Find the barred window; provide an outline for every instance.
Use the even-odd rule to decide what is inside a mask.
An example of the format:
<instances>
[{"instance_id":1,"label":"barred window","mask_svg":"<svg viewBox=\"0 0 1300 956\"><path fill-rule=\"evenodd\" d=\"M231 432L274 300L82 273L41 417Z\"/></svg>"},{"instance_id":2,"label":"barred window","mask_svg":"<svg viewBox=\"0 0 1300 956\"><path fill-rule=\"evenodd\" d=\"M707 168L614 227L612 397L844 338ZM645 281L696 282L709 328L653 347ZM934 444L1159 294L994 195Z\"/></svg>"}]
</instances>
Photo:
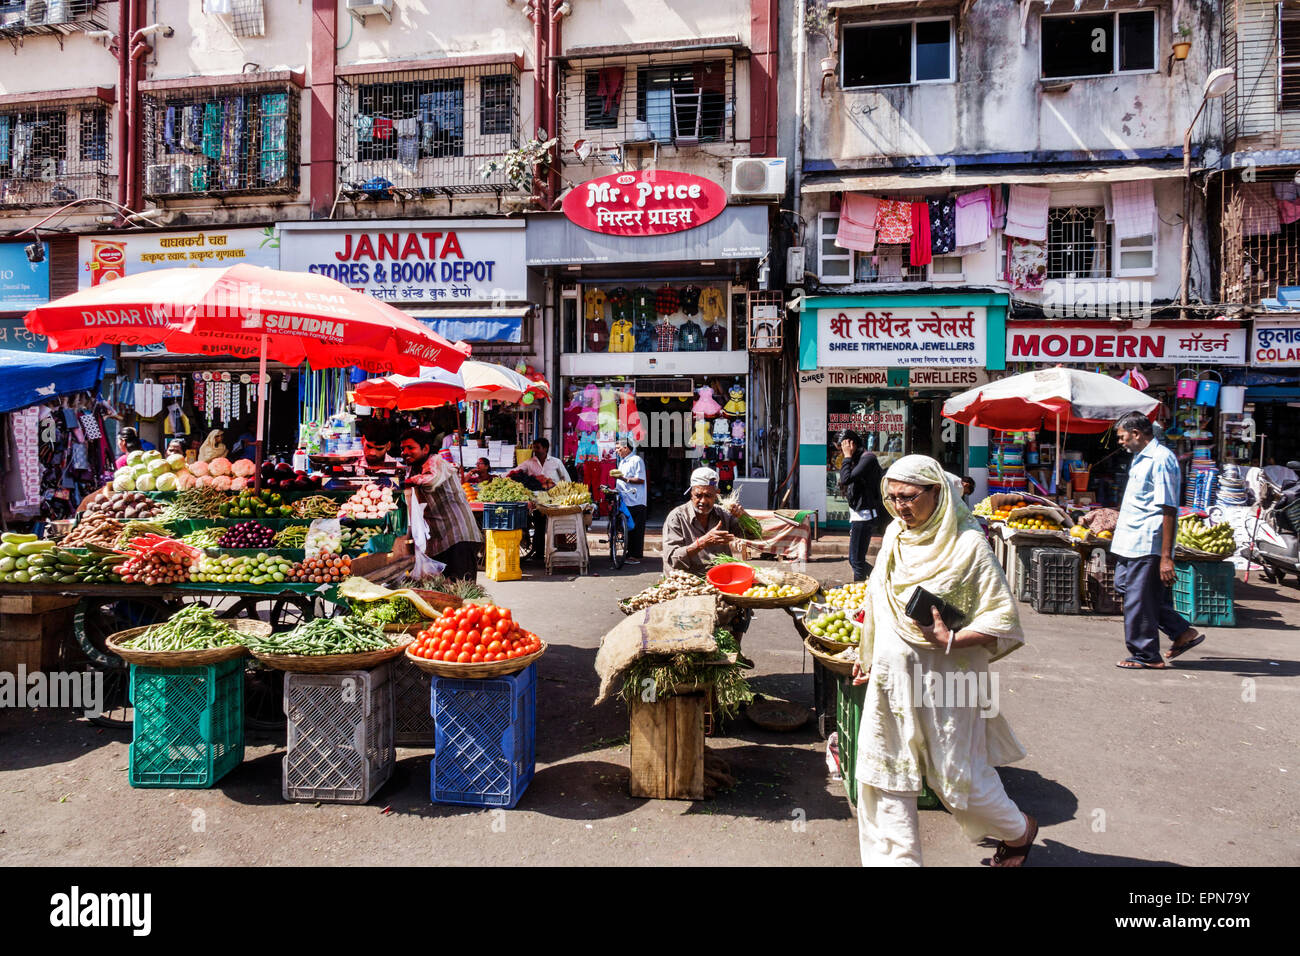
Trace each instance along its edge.
<instances>
[{"instance_id":1,"label":"barred window","mask_svg":"<svg viewBox=\"0 0 1300 956\"><path fill-rule=\"evenodd\" d=\"M625 70L621 67L610 67L606 68L586 70L584 80L584 129L609 129L618 127L621 108Z\"/></svg>"},{"instance_id":2,"label":"barred window","mask_svg":"<svg viewBox=\"0 0 1300 956\"><path fill-rule=\"evenodd\" d=\"M1049 209L1047 247L1047 279L1108 277L1110 273L1110 230L1103 207L1066 206Z\"/></svg>"},{"instance_id":3,"label":"barred window","mask_svg":"<svg viewBox=\"0 0 1300 956\"><path fill-rule=\"evenodd\" d=\"M40 104L25 105L0 114L0 206L33 206L65 203L79 198L108 197L110 180L108 108L103 105L74 104L51 106Z\"/></svg>"},{"instance_id":4,"label":"barred window","mask_svg":"<svg viewBox=\"0 0 1300 956\"><path fill-rule=\"evenodd\" d=\"M637 119L648 124L652 139L664 142L687 140L698 142L714 142L723 139L726 107L726 69L723 60L662 67L642 67L637 70Z\"/></svg>"},{"instance_id":5,"label":"barred window","mask_svg":"<svg viewBox=\"0 0 1300 956\"><path fill-rule=\"evenodd\" d=\"M414 124L419 156L436 158L462 156L464 147L464 78L438 78L409 83L377 83L361 85L357 88L358 134L357 159L365 161L398 159L400 140L406 139L405 124Z\"/></svg>"},{"instance_id":6,"label":"barred window","mask_svg":"<svg viewBox=\"0 0 1300 956\"><path fill-rule=\"evenodd\" d=\"M485 136L492 135L507 135L513 132L513 79L508 73L481 77L480 83L480 134Z\"/></svg>"}]
</instances>

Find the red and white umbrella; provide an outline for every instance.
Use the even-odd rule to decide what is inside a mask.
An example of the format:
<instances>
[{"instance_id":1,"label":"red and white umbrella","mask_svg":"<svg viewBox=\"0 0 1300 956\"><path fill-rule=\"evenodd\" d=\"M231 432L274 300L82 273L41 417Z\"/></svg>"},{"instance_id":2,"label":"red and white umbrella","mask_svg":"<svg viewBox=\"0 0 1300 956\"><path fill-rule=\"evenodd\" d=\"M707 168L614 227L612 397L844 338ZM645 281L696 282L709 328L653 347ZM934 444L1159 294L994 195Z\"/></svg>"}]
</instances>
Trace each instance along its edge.
<instances>
[{"instance_id":1,"label":"red and white umbrella","mask_svg":"<svg viewBox=\"0 0 1300 956\"><path fill-rule=\"evenodd\" d=\"M477 401L492 400L510 403L517 402L536 384L513 370L497 364L467 359L454 375L440 369L427 370L416 376L392 375L366 380L355 388L355 402L371 407L411 410L434 407L460 400Z\"/></svg>"}]
</instances>

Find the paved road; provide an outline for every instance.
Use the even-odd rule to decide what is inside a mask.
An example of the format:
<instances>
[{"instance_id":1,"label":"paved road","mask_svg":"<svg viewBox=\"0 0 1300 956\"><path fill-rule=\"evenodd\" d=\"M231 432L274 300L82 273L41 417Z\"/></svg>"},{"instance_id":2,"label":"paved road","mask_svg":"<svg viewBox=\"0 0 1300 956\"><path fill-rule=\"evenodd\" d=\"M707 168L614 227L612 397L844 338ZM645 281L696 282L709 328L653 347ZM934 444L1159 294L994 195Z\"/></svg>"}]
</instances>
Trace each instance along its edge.
<instances>
[{"instance_id":1,"label":"paved road","mask_svg":"<svg viewBox=\"0 0 1300 956\"><path fill-rule=\"evenodd\" d=\"M211 790L135 790L126 783L128 732L100 730L60 712L0 711L0 864L37 864L724 864L854 865L857 861L856 823L840 784L827 779L823 744L812 729L785 735L762 731L742 720L708 743L731 763L738 787L701 803L633 799L626 794L627 714L618 702L592 707L597 683L592 664L601 635L621 618L614 601L654 581L657 566L649 562L613 575L548 578L533 569L525 581L488 585L497 599L553 644L540 666L538 774L516 810L496 813L432 804L428 797L429 751L400 748L395 778L365 807L284 803L280 795L283 736L250 734L245 762ZM1002 773L1012 796L1039 818L1043 831L1030 865L1294 865L1300 861L1300 822L1294 784L1300 715L1300 591L1239 584L1241 628L1211 631L1208 642L1170 672L1124 672L1112 666L1122 655L1119 618L1039 616L1024 608L1028 645L1000 664L1002 707L1030 756ZM758 691L812 703L811 668L783 611L758 613L745 646L758 665L752 683ZM990 851L967 842L948 814L926 811L922 816L924 854L928 865L976 866ZM848 565L820 562L809 569L824 580L844 580Z\"/></svg>"}]
</instances>

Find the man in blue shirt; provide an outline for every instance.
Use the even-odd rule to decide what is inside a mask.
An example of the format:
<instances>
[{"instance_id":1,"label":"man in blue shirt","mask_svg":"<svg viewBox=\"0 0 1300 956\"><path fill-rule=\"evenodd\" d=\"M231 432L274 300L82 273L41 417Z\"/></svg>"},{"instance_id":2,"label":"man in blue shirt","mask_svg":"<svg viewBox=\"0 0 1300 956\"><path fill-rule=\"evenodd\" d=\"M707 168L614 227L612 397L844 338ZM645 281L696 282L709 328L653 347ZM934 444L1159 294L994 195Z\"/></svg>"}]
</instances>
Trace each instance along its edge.
<instances>
[{"instance_id":1,"label":"man in blue shirt","mask_svg":"<svg viewBox=\"0 0 1300 956\"><path fill-rule=\"evenodd\" d=\"M635 565L640 563L643 556L647 498L646 468L642 459L634 452L631 439L622 438L616 447L618 458L618 470L620 474L616 486L624 500L632 517L633 526L627 531L627 556L624 563Z\"/></svg>"},{"instance_id":2,"label":"man in blue shirt","mask_svg":"<svg viewBox=\"0 0 1300 956\"><path fill-rule=\"evenodd\" d=\"M1115 425L1120 444L1132 454L1129 476L1110 550L1116 556L1115 589L1122 599L1125 622L1125 642L1130 656L1116 665L1126 669L1162 669L1169 666L1160 654L1159 631L1164 631L1173 643L1165 658L1170 661L1205 640L1172 606L1169 588L1175 577L1173 552L1176 534L1180 473L1177 456L1154 440L1154 427L1146 417L1136 412L1123 416Z\"/></svg>"}]
</instances>

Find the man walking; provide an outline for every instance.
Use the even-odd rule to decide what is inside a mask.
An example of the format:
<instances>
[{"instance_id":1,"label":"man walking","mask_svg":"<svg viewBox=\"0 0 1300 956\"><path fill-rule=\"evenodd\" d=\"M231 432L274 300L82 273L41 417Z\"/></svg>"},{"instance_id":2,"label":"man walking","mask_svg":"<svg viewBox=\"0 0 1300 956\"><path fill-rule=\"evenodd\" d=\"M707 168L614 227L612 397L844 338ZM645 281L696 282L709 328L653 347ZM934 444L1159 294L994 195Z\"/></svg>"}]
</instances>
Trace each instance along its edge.
<instances>
[{"instance_id":1,"label":"man walking","mask_svg":"<svg viewBox=\"0 0 1300 956\"><path fill-rule=\"evenodd\" d=\"M482 536L461 484L458 470L450 463L432 453L433 438L427 431L412 428L401 434L400 454L409 471L407 483L411 490L410 517L412 535L418 550L416 558L416 577L425 576L429 559L444 565L443 575L449 580L463 579L476 580L478 547Z\"/></svg>"},{"instance_id":2,"label":"man walking","mask_svg":"<svg viewBox=\"0 0 1300 956\"><path fill-rule=\"evenodd\" d=\"M1117 558L1115 589L1122 599L1125 623L1125 642L1130 656L1116 666L1127 669L1166 669L1166 660L1172 660L1205 640L1172 606L1169 588L1175 577L1173 551L1175 542L1180 474L1176 456L1154 439L1154 427L1146 417L1134 411L1122 417L1115 425L1120 444L1132 454L1129 476L1110 550ZM1163 660L1160 653L1159 631L1163 631L1174 642Z\"/></svg>"},{"instance_id":3,"label":"man walking","mask_svg":"<svg viewBox=\"0 0 1300 956\"><path fill-rule=\"evenodd\" d=\"M627 553L625 563L635 565L640 563L643 555L648 486L646 480L646 470L644 462L635 452L630 439L622 438L616 447L619 476L616 486L617 490L622 496L632 517L633 527L629 529L627 536Z\"/></svg>"}]
</instances>

